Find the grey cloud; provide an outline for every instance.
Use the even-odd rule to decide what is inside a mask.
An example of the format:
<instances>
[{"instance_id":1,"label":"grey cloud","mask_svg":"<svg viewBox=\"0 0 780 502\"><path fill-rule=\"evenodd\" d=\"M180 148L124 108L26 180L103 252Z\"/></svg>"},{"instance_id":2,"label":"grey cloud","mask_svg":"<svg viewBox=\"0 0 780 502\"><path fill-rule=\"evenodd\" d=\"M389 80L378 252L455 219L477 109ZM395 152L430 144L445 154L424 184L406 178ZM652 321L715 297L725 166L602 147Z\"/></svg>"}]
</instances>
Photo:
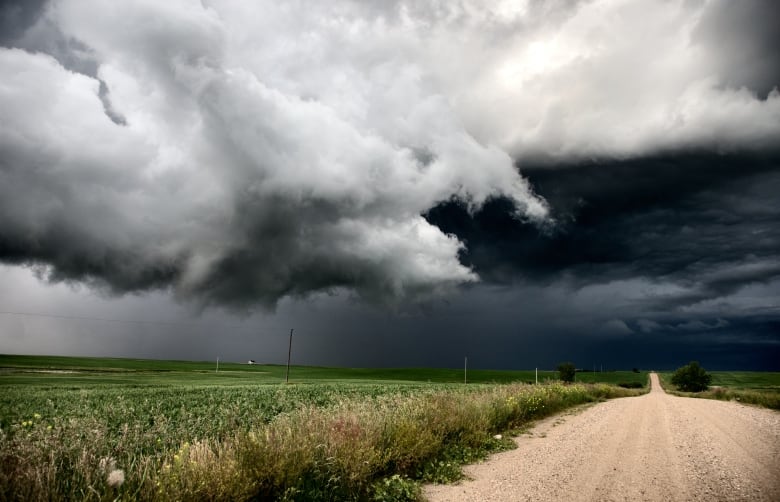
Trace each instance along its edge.
<instances>
[{"instance_id":1,"label":"grey cloud","mask_svg":"<svg viewBox=\"0 0 780 502\"><path fill-rule=\"evenodd\" d=\"M689 331L706 331L718 329L726 327L730 325L730 323L723 319L718 319L709 324L700 320L695 320L682 323L674 326L675 329Z\"/></svg>"},{"instance_id":2,"label":"grey cloud","mask_svg":"<svg viewBox=\"0 0 780 502\"><path fill-rule=\"evenodd\" d=\"M780 263L776 262L758 262L748 261L748 262L735 265L724 270L713 273L711 276L705 276L702 281L703 296L712 297L725 296L749 284L764 282L765 283L773 280L780 276Z\"/></svg>"},{"instance_id":3,"label":"grey cloud","mask_svg":"<svg viewBox=\"0 0 780 502\"><path fill-rule=\"evenodd\" d=\"M651 333L658 330L663 327L657 322L651 320L645 319L639 319L636 323L640 331L644 333Z\"/></svg>"},{"instance_id":4,"label":"grey cloud","mask_svg":"<svg viewBox=\"0 0 780 502\"><path fill-rule=\"evenodd\" d=\"M281 300L274 316L258 313L237 319L217 309L209 309L194 320L186 305L174 304L165 293L126 296L120 299L101 298L88 288L41 284L22 267L0 267L0 284L14 284L14 288L0 288L0 303L13 309L119 319L139 319L150 323L112 323L0 315L0 352L84 354L135 357L240 360L249 358L280 364L286 360L289 329L294 326L293 363L353 367L382 366L423 366L461 368L466 355L472 368L552 369L561 360L573 360L582 368L627 369L673 369L695 358L711 370L754 369L776 371L780 345L779 332L780 312L747 315L745 310L717 308L695 312L647 312L638 300L648 293L656 296L668 290L646 281L635 280L578 289L563 279L547 286L533 285L506 287L476 284L445 302L435 302L427 311L397 313L354 304L341 296L315 294L304 301L289 297ZM762 286L740 293L747 299L762 297L771 305L777 305L778 281L772 287ZM635 332L616 336L604 333L604 323L618 318ZM714 330L680 330L673 327L696 320L709 327L726 322L730 324ZM657 329L649 334L637 329L640 320L654 319ZM154 320L173 321L157 324Z\"/></svg>"},{"instance_id":5,"label":"grey cloud","mask_svg":"<svg viewBox=\"0 0 780 502\"><path fill-rule=\"evenodd\" d=\"M723 85L734 87L747 86L765 100L773 88L780 86L780 61L777 56L777 49L780 45L780 28L776 20L780 18L780 4L771 0L749 0L738 2L722 0L713 3L705 12L693 33L693 40L702 46L718 47L718 56L713 62L715 71L722 76Z\"/></svg>"},{"instance_id":6,"label":"grey cloud","mask_svg":"<svg viewBox=\"0 0 780 502\"><path fill-rule=\"evenodd\" d=\"M106 114L116 125L127 125L127 121L121 114L115 110L111 102L108 88L104 81L100 80L100 85L98 94L104 108Z\"/></svg>"},{"instance_id":7,"label":"grey cloud","mask_svg":"<svg viewBox=\"0 0 780 502\"><path fill-rule=\"evenodd\" d=\"M601 326L605 334L617 336L622 335L627 335L633 333L633 331L623 320L617 319L610 319Z\"/></svg>"},{"instance_id":8,"label":"grey cloud","mask_svg":"<svg viewBox=\"0 0 780 502\"><path fill-rule=\"evenodd\" d=\"M25 31L39 19L43 10L48 2L48 0L7 0L0 5L0 45L8 46L24 35Z\"/></svg>"},{"instance_id":9,"label":"grey cloud","mask_svg":"<svg viewBox=\"0 0 780 502\"><path fill-rule=\"evenodd\" d=\"M60 28L47 13L46 8L51 3L47 0L40 2L10 2L4 6L1 17L3 24L14 28L2 29L3 35L0 39L0 46L23 49L30 52L40 52L52 56L66 69L98 79L100 85L98 95L103 105L106 114L116 125L127 125L124 117L113 108L110 98L110 91L105 81L98 78L97 71L99 64L90 48L77 39L65 35Z\"/></svg>"}]
</instances>

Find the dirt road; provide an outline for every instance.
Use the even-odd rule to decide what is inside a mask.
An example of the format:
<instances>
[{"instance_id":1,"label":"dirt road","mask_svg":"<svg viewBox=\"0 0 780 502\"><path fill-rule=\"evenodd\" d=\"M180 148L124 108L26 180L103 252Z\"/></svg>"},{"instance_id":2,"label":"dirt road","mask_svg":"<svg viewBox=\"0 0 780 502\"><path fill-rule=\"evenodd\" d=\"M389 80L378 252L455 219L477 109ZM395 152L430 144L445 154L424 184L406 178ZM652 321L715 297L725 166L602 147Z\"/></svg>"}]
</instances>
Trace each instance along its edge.
<instances>
[{"instance_id":1,"label":"dirt road","mask_svg":"<svg viewBox=\"0 0 780 502\"><path fill-rule=\"evenodd\" d=\"M666 394L660 387L657 375L651 373L652 391L645 396L612 400L569 415L560 415L541 422L528 433L517 438L518 449L492 456L487 462L465 468L471 480L454 485L433 485L425 488L425 495L431 501L672 501L780 501L780 413L729 402L677 397Z\"/></svg>"}]
</instances>

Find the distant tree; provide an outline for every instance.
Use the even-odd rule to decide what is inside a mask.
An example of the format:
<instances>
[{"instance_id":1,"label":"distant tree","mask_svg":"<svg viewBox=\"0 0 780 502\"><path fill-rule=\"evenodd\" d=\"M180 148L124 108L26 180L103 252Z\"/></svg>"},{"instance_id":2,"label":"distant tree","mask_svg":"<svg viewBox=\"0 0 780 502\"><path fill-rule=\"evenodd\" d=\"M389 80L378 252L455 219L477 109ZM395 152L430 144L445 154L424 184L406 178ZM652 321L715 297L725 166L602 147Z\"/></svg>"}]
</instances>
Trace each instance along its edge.
<instances>
[{"instance_id":1,"label":"distant tree","mask_svg":"<svg viewBox=\"0 0 780 502\"><path fill-rule=\"evenodd\" d=\"M678 368L672 376L671 381L679 390L690 392L698 392L706 390L711 382L712 376L701 367L697 361L691 361L688 365Z\"/></svg>"},{"instance_id":2,"label":"distant tree","mask_svg":"<svg viewBox=\"0 0 780 502\"><path fill-rule=\"evenodd\" d=\"M641 371L637 368L635 367L631 370L635 373L639 373Z\"/></svg>"},{"instance_id":3,"label":"distant tree","mask_svg":"<svg viewBox=\"0 0 780 502\"><path fill-rule=\"evenodd\" d=\"M576 368L574 364L570 362L565 362L559 364L557 368L559 375L560 380L564 382L573 382L575 378Z\"/></svg>"}]
</instances>

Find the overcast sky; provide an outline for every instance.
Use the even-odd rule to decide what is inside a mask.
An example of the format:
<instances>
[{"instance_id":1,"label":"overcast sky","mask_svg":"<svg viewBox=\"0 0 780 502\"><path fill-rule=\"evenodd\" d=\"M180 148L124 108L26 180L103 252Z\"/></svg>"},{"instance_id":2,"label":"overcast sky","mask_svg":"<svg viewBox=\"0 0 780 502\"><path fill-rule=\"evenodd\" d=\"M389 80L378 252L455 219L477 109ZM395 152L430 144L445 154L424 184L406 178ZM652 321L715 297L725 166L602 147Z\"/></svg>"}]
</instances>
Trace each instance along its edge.
<instances>
[{"instance_id":1,"label":"overcast sky","mask_svg":"<svg viewBox=\"0 0 780 502\"><path fill-rule=\"evenodd\" d=\"M296 328L293 363L358 366L460 366L466 355L473 366L485 368L545 368L567 359L584 368L675 368L695 358L711 369L780 369L780 195L780 4L772 0L423 1L341 1L317 2L20 0L0 3L0 352L284 362L289 328Z\"/></svg>"}]
</instances>

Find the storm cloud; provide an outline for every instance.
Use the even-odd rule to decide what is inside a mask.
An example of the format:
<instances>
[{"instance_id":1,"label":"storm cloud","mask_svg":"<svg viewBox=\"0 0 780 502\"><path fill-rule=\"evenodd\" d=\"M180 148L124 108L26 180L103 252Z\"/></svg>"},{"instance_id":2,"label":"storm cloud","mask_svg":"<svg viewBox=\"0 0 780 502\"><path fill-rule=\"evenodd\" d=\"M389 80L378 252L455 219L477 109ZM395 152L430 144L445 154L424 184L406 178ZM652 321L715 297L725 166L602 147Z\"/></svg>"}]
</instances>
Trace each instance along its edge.
<instances>
[{"instance_id":1,"label":"storm cloud","mask_svg":"<svg viewBox=\"0 0 780 502\"><path fill-rule=\"evenodd\" d=\"M777 276L777 145L780 134L780 98L772 2L655 2L312 2L292 5L273 2L100 2L58 0L4 7L0 56L0 261L34 267L46 280L83 283L116 294L169 288L178 299L243 309L275 306L281 298L344 290L377 304L437 297L474 282L554 281L563 272L580 288L593 281L648 277L683 288L674 305L704 301ZM606 319L608 331L638 331L639 320Z\"/></svg>"}]
</instances>

